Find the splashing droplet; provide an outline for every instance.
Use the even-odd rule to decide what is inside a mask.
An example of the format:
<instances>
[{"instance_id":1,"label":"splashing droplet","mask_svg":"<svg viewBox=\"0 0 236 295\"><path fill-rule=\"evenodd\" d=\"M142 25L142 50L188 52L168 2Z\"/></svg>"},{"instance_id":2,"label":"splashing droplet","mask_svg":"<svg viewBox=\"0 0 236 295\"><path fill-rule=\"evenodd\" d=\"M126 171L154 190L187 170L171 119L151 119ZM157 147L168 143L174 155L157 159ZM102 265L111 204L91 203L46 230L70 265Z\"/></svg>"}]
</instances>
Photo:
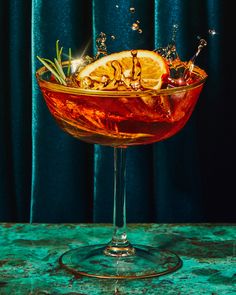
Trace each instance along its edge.
<instances>
[{"instance_id":1,"label":"splashing droplet","mask_svg":"<svg viewBox=\"0 0 236 295\"><path fill-rule=\"evenodd\" d=\"M129 11L132 13L135 13L135 8L134 7L130 7Z\"/></svg>"},{"instance_id":2,"label":"splashing droplet","mask_svg":"<svg viewBox=\"0 0 236 295\"><path fill-rule=\"evenodd\" d=\"M179 26L178 24L174 24L172 28L172 36L171 41L172 43L176 43L176 38Z\"/></svg>"},{"instance_id":3,"label":"splashing droplet","mask_svg":"<svg viewBox=\"0 0 236 295\"><path fill-rule=\"evenodd\" d=\"M170 43L165 47L161 47L154 50L154 51L158 53L166 59L171 66L173 62L177 60L179 60L179 58L176 47L176 37L179 26L178 24L174 24L172 27L172 35Z\"/></svg>"},{"instance_id":4,"label":"splashing droplet","mask_svg":"<svg viewBox=\"0 0 236 295\"><path fill-rule=\"evenodd\" d=\"M138 56L137 55L137 50L133 49L132 51L131 49L131 55L134 57Z\"/></svg>"},{"instance_id":5,"label":"splashing droplet","mask_svg":"<svg viewBox=\"0 0 236 295\"><path fill-rule=\"evenodd\" d=\"M139 23L135 22L132 24L132 30L137 31L139 28Z\"/></svg>"},{"instance_id":6,"label":"splashing droplet","mask_svg":"<svg viewBox=\"0 0 236 295\"><path fill-rule=\"evenodd\" d=\"M209 35L213 36L217 34L217 33L215 29L209 29L208 31Z\"/></svg>"},{"instance_id":7,"label":"splashing droplet","mask_svg":"<svg viewBox=\"0 0 236 295\"><path fill-rule=\"evenodd\" d=\"M137 20L132 24L132 27L131 27L133 31L136 31L141 34L142 33L142 29L140 27L140 22L141 21Z\"/></svg>"},{"instance_id":8,"label":"splashing droplet","mask_svg":"<svg viewBox=\"0 0 236 295\"><path fill-rule=\"evenodd\" d=\"M206 40L201 38L199 43L198 48L196 55L198 55L202 49L203 47L207 46L207 41Z\"/></svg>"},{"instance_id":9,"label":"splashing droplet","mask_svg":"<svg viewBox=\"0 0 236 295\"><path fill-rule=\"evenodd\" d=\"M195 61L197 57L204 47L207 46L207 41L205 39L201 38L200 38L198 47L196 52L193 56L189 61L187 65L187 68L185 72L184 73L184 78L186 79L191 76L191 74L193 71L195 65Z\"/></svg>"},{"instance_id":10,"label":"splashing droplet","mask_svg":"<svg viewBox=\"0 0 236 295\"><path fill-rule=\"evenodd\" d=\"M101 32L97 38L96 37L96 41L97 53L95 59L97 59L102 53L102 55L106 55L107 54L107 50L106 41L107 37L105 33Z\"/></svg>"}]
</instances>

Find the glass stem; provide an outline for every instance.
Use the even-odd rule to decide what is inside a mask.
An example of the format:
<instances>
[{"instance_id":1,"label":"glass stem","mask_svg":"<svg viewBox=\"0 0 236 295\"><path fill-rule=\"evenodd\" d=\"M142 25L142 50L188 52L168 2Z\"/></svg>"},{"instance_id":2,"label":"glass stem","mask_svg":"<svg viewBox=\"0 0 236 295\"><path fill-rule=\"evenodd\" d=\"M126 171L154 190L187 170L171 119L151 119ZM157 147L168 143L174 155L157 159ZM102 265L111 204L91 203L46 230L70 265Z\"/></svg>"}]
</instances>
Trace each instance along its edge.
<instances>
[{"instance_id":1,"label":"glass stem","mask_svg":"<svg viewBox=\"0 0 236 295\"><path fill-rule=\"evenodd\" d=\"M105 254L111 256L128 256L132 255L136 252L127 239L126 228L126 148L114 148L114 196L113 219L113 236L111 242L107 246L104 251Z\"/></svg>"},{"instance_id":2,"label":"glass stem","mask_svg":"<svg viewBox=\"0 0 236 295\"><path fill-rule=\"evenodd\" d=\"M127 235L126 234L126 149L122 148L114 148L114 194L113 217L113 225L114 229L113 238L114 241L123 243L126 242Z\"/></svg>"}]
</instances>

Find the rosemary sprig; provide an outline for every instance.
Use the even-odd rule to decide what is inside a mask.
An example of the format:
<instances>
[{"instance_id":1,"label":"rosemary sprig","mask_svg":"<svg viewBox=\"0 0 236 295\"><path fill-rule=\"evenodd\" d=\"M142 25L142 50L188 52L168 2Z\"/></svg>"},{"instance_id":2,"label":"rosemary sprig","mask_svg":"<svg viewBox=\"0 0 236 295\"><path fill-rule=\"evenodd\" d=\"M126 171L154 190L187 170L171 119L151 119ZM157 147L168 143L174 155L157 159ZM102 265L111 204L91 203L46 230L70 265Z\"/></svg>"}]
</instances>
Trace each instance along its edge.
<instances>
[{"instance_id":1,"label":"rosemary sprig","mask_svg":"<svg viewBox=\"0 0 236 295\"><path fill-rule=\"evenodd\" d=\"M55 58L54 57L54 62L56 66L58 72L65 81L66 79L66 77L63 71L63 69L61 63L59 63L59 61Z\"/></svg>"},{"instance_id":2,"label":"rosemary sprig","mask_svg":"<svg viewBox=\"0 0 236 295\"><path fill-rule=\"evenodd\" d=\"M71 72L71 58L72 60L71 53L71 48L69 48L69 62L67 70L67 78L63 70L62 63L62 58L61 58L63 50L63 47L59 48L59 40L57 40L56 43L56 58L54 58L54 62L46 58L42 58L38 56L37 57L42 64L52 73L57 81L61 84L66 86L67 85L66 81L69 76Z\"/></svg>"},{"instance_id":3,"label":"rosemary sprig","mask_svg":"<svg viewBox=\"0 0 236 295\"><path fill-rule=\"evenodd\" d=\"M71 48L69 48L69 62L67 70L67 75L68 77L71 73L71 63L72 57Z\"/></svg>"},{"instance_id":4,"label":"rosemary sprig","mask_svg":"<svg viewBox=\"0 0 236 295\"><path fill-rule=\"evenodd\" d=\"M56 57L58 61L59 64L61 64L61 56L63 49L63 48L62 46L59 50L59 40L57 40L56 43Z\"/></svg>"},{"instance_id":5,"label":"rosemary sprig","mask_svg":"<svg viewBox=\"0 0 236 295\"><path fill-rule=\"evenodd\" d=\"M66 83L62 77L61 78L60 74L58 74L56 69L54 63L50 61L50 62L53 66L52 68L50 65L49 66L49 62L46 58L47 62L46 63L45 59L41 58L38 56L37 57L44 66L53 74L57 81L61 84L66 85ZM54 70L53 67L55 68Z\"/></svg>"}]
</instances>

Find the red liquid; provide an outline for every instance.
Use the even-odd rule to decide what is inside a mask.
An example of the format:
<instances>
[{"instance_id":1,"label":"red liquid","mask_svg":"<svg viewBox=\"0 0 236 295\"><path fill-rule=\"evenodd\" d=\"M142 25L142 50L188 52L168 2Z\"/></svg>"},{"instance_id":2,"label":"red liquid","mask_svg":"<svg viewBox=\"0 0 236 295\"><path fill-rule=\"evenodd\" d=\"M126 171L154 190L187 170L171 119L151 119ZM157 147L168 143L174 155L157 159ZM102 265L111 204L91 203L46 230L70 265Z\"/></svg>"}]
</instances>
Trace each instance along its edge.
<instances>
[{"instance_id":1,"label":"red liquid","mask_svg":"<svg viewBox=\"0 0 236 295\"><path fill-rule=\"evenodd\" d=\"M59 125L64 131L77 138L86 142L117 147L123 147L135 145L148 144L163 140L172 136L182 129L191 115L203 86L203 83L193 88L169 94L161 95L150 94L140 91L129 96L111 96L107 91L103 96L83 94L73 94L56 91L46 88L39 83L48 107L51 113Z\"/></svg>"}]
</instances>

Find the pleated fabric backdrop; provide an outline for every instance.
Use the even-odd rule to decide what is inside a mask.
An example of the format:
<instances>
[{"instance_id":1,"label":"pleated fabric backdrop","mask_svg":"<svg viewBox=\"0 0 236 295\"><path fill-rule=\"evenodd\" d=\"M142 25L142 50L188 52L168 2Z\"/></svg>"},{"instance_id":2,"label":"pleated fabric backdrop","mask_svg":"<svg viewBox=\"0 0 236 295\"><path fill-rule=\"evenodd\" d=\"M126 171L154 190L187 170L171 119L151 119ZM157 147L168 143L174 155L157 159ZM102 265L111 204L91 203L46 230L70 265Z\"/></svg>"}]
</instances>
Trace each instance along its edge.
<instances>
[{"instance_id":1,"label":"pleated fabric backdrop","mask_svg":"<svg viewBox=\"0 0 236 295\"><path fill-rule=\"evenodd\" d=\"M1 40L0 52L2 61L0 83L0 221L37 222L112 222L113 168L113 148L87 144L71 137L60 130L49 113L41 94L35 78L35 71L40 65L35 56L53 58L55 54L55 43L58 38L64 48L72 48L73 57L79 56L85 48L90 55L96 52L95 40L100 32L115 36L115 41L108 37L108 51L112 52L135 48L153 49L161 46L165 46L171 41L173 24L178 24L177 43L178 52L182 59L189 60L196 50L198 35L207 39L208 45L196 62L207 71L209 77L193 115L188 123L180 133L168 140L151 145L128 148L127 155L127 222L183 222L222 221L226 222L235 220L235 211L233 207L234 186L235 152L235 127L233 84L235 76L229 55L229 46L235 34L227 20L230 9L227 4L219 0L129 0L92 0L38 0L26 1L10 0L0 2ZM141 34L131 29L132 22L140 21ZM215 29L217 33L212 39L208 35L208 29ZM130 7L135 7L135 12L130 12Z\"/></svg>"}]
</instances>

